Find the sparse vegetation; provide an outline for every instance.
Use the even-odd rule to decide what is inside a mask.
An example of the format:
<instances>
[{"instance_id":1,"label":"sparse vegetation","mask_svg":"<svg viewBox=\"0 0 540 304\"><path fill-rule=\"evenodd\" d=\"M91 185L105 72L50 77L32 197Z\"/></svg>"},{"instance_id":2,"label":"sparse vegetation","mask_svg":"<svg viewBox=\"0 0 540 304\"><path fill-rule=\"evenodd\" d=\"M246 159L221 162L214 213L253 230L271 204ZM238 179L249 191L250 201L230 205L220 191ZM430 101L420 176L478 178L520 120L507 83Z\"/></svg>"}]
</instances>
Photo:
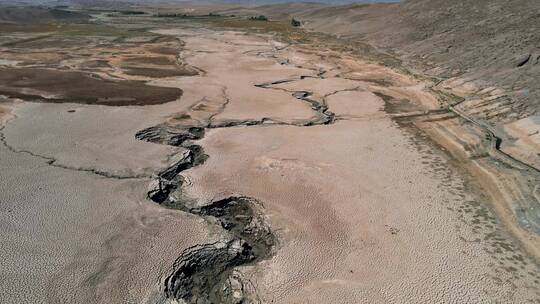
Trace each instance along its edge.
<instances>
[{"instance_id":1,"label":"sparse vegetation","mask_svg":"<svg viewBox=\"0 0 540 304\"><path fill-rule=\"evenodd\" d=\"M123 15L143 15L147 13L143 11L142 11L120 11L119 13Z\"/></svg>"},{"instance_id":2,"label":"sparse vegetation","mask_svg":"<svg viewBox=\"0 0 540 304\"><path fill-rule=\"evenodd\" d=\"M249 18L249 20L262 21L266 21L270 20L266 17L267 16L261 15L257 16L254 16Z\"/></svg>"},{"instance_id":3,"label":"sparse vegetation","mask_svg":"<svg viewBox=\"0 0 540 304\"><path fill-rule=\"evenodd\" d=\"M159 18L183 18L190 17L190 16L184 13L158 13L153 15L153 16Z\"/></svg>"},{"instance_id":4,"label":"sparse vegetation","mask_svg":"<svg viewBox=\"0 0 540 304\"><path fill-rule=\"evenodd\" d=\"M302 23L294 18L292 18L291 23L292 26L294 27L298 27L302 25Z\"/></svg>"}]
</instances>

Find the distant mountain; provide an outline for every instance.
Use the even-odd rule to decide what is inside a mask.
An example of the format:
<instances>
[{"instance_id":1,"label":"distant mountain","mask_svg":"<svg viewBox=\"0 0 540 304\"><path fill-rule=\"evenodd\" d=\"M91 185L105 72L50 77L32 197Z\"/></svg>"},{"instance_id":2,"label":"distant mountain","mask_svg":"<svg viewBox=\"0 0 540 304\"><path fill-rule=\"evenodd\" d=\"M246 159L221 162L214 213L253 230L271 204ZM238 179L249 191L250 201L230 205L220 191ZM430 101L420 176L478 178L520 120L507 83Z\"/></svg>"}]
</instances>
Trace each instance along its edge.
<instances>
[{"instance_id":1,"label":"distant mountain","mask_svg":"<svg viewBox=\"0 0 540 304\"><path fill-rule=\"evenodd\" d=\"M398 2L401 0L338 0L319 0L315 1L303 0L210 0L208 1L202 1L200 2L215 3L243 4L252 5L279 4L284 3L320 3L334 5L344 4L359 3L385 3ZM173 2L188 2L183 0L167 0Z\"/></svg>"},{"instance_id":2,"label":"distant mountain","mask_svg":"<svg viewBox=\"0 0 540 304\"><path fill-rule=\"evenodd\" d=\"M58 9L33 6L28 6L24 7L20 6L0 6L0 23L39 23L51 20L76 21L89 19L91 17L85 14Z\"/></svg>"},{"instance_id":3,"label":"distant mountain","mask_svg":"<svg viewBox=\"0 0 540 304\"><path fill-rule=\"evenodd\" d=\"M127 4L154 4L158 3L162 4L169 3L189 3L196 4L215 3L224 4L255 5L260 5L286 3L321 3L333 5L337 5L355 3L381 3L398 2L401 0L320 0L206 0L202 1L190 0L3 0L2 5L11 4L42 5L59 5L70 4L88 6L121 6Z\"/></svg>"}]
</instances>

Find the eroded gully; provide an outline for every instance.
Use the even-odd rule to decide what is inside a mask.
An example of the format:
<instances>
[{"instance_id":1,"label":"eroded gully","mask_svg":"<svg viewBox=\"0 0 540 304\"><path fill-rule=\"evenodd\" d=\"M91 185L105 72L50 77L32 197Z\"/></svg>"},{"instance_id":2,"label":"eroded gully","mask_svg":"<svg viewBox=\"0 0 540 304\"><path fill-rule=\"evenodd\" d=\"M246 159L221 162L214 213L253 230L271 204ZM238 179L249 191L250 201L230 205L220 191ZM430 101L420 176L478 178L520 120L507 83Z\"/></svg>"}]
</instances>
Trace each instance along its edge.
<instances>
[{"instance_id":1,"label":"eroded gully","mask_svg":"<svg viewBox=\"0 0 540 304\"><path fill-rule=\"evenodd\" d=\"M310 119L288 122L273 118L230 120L215 120L216 115L223 111L230 101L226 86L222 90L224 100L219 110L211 115L204 121L199 121L186 125L175 126L163 123L140 131L135 135L137 139L158 144L170 145L183 148L172 165L158 173L148 192L148 198L165 207L179 210L202 217L212 224L219 225L227 236L227 240L194 246L183 251L177 259L162 284L164 303L168 299L182 300L187 303L255 303L260 301L252 284L237 270L238 266L255 264L270 257L273 253L278 241L261 211L262 204L255 198L241 195L232 196L213 201L201 207L196 198L188 197L182 189L190 182L181 174L186 170L203 164L209 156L205 154L203 147L194 142L204 137L206 131L210 129L280 125L303 127L333 124L336 116L329 110L325 98L341 91L336 91L319 101L312 97L313 93L307 90L291 91L274 87L276 85L298 81L309 77L324 79L325 70L318 70L315 76L309 75L263 83L254 85L259 88L285 91L311 108L314 114ZM274 47L275 52L280 50Z\"/></svg>"}]
</instances>

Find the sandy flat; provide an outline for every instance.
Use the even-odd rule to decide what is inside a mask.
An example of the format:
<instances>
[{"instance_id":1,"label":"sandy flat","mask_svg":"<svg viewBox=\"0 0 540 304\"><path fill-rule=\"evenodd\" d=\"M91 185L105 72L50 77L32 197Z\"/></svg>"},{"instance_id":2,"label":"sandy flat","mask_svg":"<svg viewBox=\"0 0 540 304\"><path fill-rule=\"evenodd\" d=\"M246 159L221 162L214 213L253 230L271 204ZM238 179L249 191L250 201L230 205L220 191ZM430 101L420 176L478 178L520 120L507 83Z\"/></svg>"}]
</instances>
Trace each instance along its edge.
<instances>
[{"instance_id":1,"label":"sandy flat","mask_svg":"<svg viewBox=\"0 0 540 304\"><path fill-rule=\"evenodd\" d=\"M145 180L118 180L96 176L90 173L69 170L50 166L43 160L21 153L14 153L0 146L2 169L0 180L0 224L3 236L0 254L2 258L1 276L3 283L0 294L3 303L75 303L84 298L86 302L103 303L127 301L137 301L148 296L155 287L162 273L183 249L204 238L206 228L196 219L182 216L172 211L162 209L146 201L145 197L147 184Z\"/></svg>"}]
</instances>

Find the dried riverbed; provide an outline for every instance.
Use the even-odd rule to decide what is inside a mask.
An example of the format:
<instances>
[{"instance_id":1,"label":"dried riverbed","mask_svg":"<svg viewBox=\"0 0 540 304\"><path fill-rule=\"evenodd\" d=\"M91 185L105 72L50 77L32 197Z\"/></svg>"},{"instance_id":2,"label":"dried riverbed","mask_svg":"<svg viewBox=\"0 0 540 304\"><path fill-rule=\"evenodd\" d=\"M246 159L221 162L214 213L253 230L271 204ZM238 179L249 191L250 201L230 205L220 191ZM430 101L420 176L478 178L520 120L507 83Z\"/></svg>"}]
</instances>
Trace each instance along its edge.
<instances>
[{"instance_id":1,"label":"dried riverbed","mask_svg":"<svg viewBox=\"0 0 540 304\"><path fill-rule=\"evenodd\" d=\"M488 302L522 303L538 301L538 268L506 233L480 196L470 191L467 180L437 147L394 122L391 117L439 109L438 100L421 83L381 66L318 47L285 44L268 35L187 27L158 30L159 34L181 38L186 43L179 57L200 74L186 77L165 77L153 81L152 85L182 89L182 99L159 105L116 107L78 104L14 103L2 130L0 193L4 236L2 276L10 278L0 294L8 302L110 302L265 303L368 303L441 302L477 303ZM21 284L33 287L20 290Z\"/></svg>"}]
</instances>

